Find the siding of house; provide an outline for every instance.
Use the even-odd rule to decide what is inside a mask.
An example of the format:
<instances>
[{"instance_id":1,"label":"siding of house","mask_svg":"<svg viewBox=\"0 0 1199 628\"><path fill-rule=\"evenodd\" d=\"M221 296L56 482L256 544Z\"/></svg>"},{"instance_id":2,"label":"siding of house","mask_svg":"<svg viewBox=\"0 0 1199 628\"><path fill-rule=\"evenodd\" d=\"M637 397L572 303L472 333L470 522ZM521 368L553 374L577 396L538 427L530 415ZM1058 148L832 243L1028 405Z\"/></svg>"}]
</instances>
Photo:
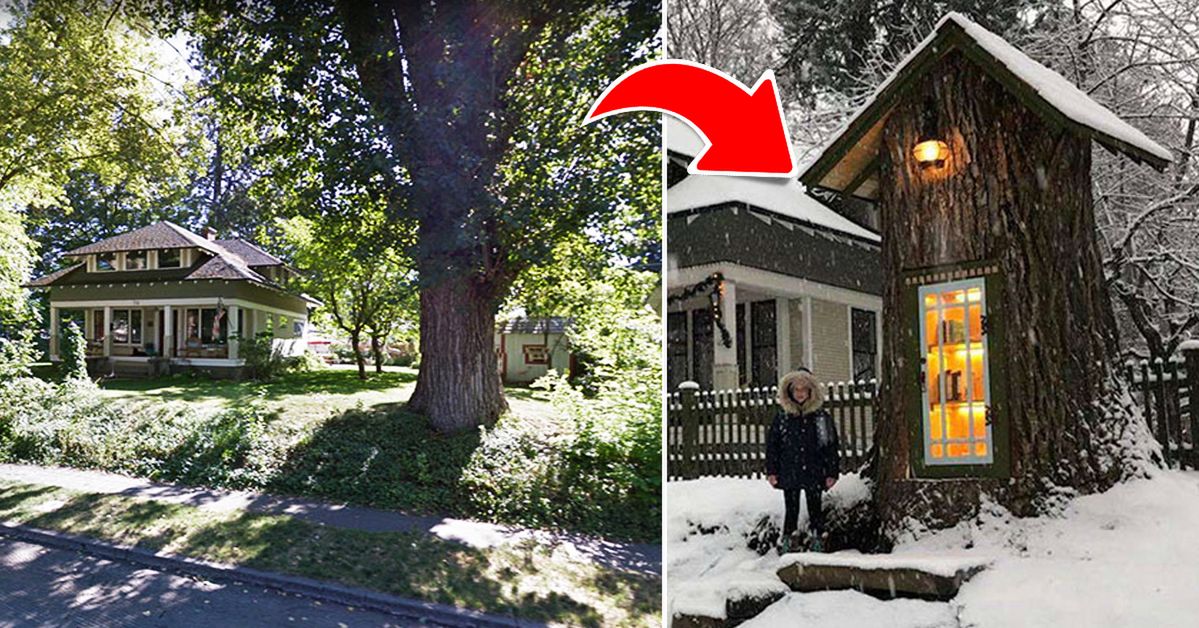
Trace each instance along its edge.
<instances>
[{"instance_id":1,"label":"siding of house","mask_svg":"<svg viewBox=\"0 0 1199 628\"><path fill-rule=\"evenodd\" d=\"M812 352L813 364L811 369L820 381L844 381L850 379L850 346L848 308L845 304L816 299L812 299L811 309L812 317Z\"/></svg>"},{"instance_id":2,"label":"siding of house","mask_svg":"<svg viewBox=\"0 0 1199 628\"><path fill-rule=\"evenodd\" d=\"M501 341L508 360L505 381L517 383L530 383L543 376L552 368L563 374L568 374L570 357L569 346L564 334L525 334L521 333L505 334L496 333L497 349ZM550 352L548 365L540 364L525 364L523 345L546 345ZM499 366L502 374L505 366L501 360ZM504 360L503 355L498 358Z\"/></svg>"}]
</instances>

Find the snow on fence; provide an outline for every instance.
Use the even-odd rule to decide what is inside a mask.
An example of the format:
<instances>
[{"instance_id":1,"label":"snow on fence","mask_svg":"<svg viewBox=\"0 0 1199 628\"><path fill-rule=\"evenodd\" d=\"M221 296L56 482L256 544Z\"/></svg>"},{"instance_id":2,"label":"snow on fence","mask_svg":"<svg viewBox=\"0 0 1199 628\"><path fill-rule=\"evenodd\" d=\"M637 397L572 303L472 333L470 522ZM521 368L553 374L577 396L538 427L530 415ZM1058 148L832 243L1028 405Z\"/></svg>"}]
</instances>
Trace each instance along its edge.
<instances>
[{"instance_id":1,"label":"snow on fence","mask_svg":"<svg viewBox=\"0 0 1199 628\"><path fill-rule=\"evenodd\" d=\"M1199 433L1199 408L1190 403L1190 393L1199 378L1199 350L1191 349L1184 352L1186 359L1173 358L1166 360L1131 362L1125 365L1125 377L1131 388L1134 398L1141 407L1149 427L1161 445L1166 464L1173 467L1197 469L1199 464L1194 451L1195 435Z\"/></svg>"},{"instance_id":2,"label":"snow on fence","mask_svg":"<svg viewBox=\"0 0 1199 628\"><path fill-rule=\"evenodd\" d=\"M689 479L703 476L760 477L764 475L766 434L779 408L777 402L777 386L724 390L701 390L685 383L667 397L667 451L669 479ZM835 421L840 439L842 469L849 471L861 466L871 445L874 430L873 405L878 383L871 382L826 383L826 407Z\"/></svg>"}]
</instances>

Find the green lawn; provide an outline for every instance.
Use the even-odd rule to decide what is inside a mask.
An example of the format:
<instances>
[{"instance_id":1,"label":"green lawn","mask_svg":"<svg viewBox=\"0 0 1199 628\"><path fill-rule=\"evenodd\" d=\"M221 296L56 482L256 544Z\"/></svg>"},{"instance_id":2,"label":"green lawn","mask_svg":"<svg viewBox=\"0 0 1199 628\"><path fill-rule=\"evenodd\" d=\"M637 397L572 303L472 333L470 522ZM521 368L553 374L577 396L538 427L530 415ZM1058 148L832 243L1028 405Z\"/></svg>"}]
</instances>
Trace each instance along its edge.
<instances>
[{"instance_id":1,"label":"green lawn","mask_svg":"<svg viewBox=\"0 0 1199 628\"><path fill-rule=\"evenodd\" d=\"M321 527L288 516L209 512L193 507L122 496L82 493L51 487L0 481L0 520L226 563L344 583L408 597L414 597L496 613L512 613L528 619L580 626L615 625L660 626L661 585L657 578L606 569L575 556L530 544L474 549L421 534L367 532Z\"/></svg>"},{"instance_id":2,"label":"green lawn","mask_svg":"<svg viewBox=\"0 0 1199 628\"><path fill-rule=\"evenodd\" d=\"M286 421L299 424L321 419L353 409L367 409L406 402L413 390L417 377L417 370L404 367L385 367L383 374L370 371L368 380L360 380L353 365L335 365L326 369L286 374L275 381L264 383L245 381L221 380L183 375L156 379L126 379L110 380L102 385L105 392L110 398L141 403L148 402L182 401L201 411L216 411L253 405L272 413L276 413ZM519 416L540 417L550 412L545 391L511 386L506 391L512 411Z\"/></svg>"}]
</instances>

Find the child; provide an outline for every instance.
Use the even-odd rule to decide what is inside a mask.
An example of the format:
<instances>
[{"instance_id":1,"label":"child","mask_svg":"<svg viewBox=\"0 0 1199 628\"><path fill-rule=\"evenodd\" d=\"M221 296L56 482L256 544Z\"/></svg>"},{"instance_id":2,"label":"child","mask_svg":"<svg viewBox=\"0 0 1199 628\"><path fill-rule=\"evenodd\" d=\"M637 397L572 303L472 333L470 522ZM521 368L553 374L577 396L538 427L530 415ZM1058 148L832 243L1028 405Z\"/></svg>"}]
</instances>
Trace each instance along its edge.
<instances>
[{"instance_id":1,"label":"child","mask_svg":"<svg viewBox=\"0 0 1199 628\"><path fill-rule=\"evenodd\" d=\"M779 385L779 402L782 408L775 418L767 436L766 459L767 478L772 486L783 491L785 511L781 552L798 551L799 543L796 535L801 491L806 498L812 542L809 549L818 552L823 551L824 520L822 506L822 493L834 485L839 474L839 450L836 430L830 414L823 407L823 390L810 371L803 369L784 375Z\"/></svg>"}]
</instances>

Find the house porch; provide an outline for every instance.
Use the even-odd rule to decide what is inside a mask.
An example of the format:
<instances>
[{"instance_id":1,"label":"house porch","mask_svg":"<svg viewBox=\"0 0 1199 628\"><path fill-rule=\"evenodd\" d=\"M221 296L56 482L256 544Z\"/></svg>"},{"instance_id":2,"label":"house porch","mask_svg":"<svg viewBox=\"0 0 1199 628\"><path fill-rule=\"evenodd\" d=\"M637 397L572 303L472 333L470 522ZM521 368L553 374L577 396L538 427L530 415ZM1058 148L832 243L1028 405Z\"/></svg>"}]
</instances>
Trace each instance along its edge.
<instances>
[{"instance_id":1,"label":"house porch","mask_svg":"<svg viewBox=\"0 0 1199 628\"><path fill-rule=\"evenodd\" d=\"M290 354L302 350L308 313L290 312L242 300L206 297L173 299L112 299L85 301L51 301L49 350L51 361L60 361L61 333L66 321L73 320L82 327L87 344L87 354L91 362L108 364L110 372L119 372L124 367L140 372L170 371L172 366L210 369L238 368L245 363L239 355L238 340L269 331L280 349Z\"/></svg>"}]
</instances>

